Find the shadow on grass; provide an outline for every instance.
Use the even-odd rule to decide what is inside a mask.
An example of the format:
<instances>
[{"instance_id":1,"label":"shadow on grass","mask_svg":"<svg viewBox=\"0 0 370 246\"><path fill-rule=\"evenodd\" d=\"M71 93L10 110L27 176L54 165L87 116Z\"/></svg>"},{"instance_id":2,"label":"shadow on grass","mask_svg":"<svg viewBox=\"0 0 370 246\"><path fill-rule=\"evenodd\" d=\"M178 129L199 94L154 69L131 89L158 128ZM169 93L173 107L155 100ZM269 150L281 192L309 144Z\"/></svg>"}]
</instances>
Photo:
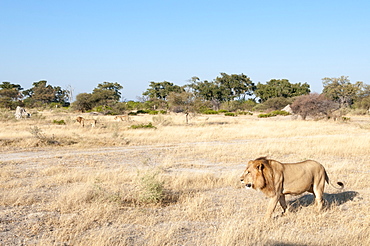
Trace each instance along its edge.
<instances>
[{"instance_id":1,"label":"shadow on grass","mask_svg":"<svg viewBox=\"0 0 370 246\"><path fill-rule=\"evenodd\" d=\"M325 207L338 206L343 204L349 201L351 201L360 193L353 191L347 191L335 194L330 194L324 193L324 195ZM300 207L306 207L314 203L314 198L313 194L307 194L295 199L288 202L289 206L289 210L290 212L294 212L298 211Z\"/></svg>"}]
</instances>

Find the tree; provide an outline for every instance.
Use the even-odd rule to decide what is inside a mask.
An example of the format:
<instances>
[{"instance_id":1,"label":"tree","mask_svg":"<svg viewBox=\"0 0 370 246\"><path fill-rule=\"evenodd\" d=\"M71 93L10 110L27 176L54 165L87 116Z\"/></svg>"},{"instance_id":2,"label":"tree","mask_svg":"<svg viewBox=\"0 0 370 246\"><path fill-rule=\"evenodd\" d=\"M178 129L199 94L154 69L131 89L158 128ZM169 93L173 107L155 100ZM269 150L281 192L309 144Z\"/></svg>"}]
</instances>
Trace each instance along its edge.
<instances>
[{"instance_id":1,"label":"tree","mask_svg":"<svg viewBox=\"0 0 370 246\"><path fill-rule=\"evenodd\" d=\"M260 102L264 102L269 99L271 98L280 97L288 98L303 95L310 93L310 86L306 83L299 83L293 84L288 81L290 80L284 79L272 79L265 84L258 83L255 91L255 95L260 99Z\"/></svg>"},{"instance_id":2,"label":"tree","mask_svg":"<svg viewBox=\"0 0 370 246\"><path fill-rule=\"evenodd\" d=\"M143 93L144 96L148 96L151 99L167 100L166 99L171 92L180 93L184 92L185 91L184 88L181 87L173 84L173 83L165 81L161 82L150 82L149 88Z\"/></svg>"},{"instance_id":3,"label":"tree","mask_svg":"<svg viewBox=\"0 0 370 246\"><path fill-rule=\"evenodd\" d=\"M76 100L72 105L75 109L83 112L86 111L92 110L94 107L99 106L109 107L113 106L118 102L121 97L120 91L123 87L119 83L115 82L114 83L110 82L103 82L94 89L92 93L81 93L76 96Z\"/></svg>"},{"instance_id":4,"label":"tree","mask_svg":"<svg viewBox=\"0 0 370 246\"><path fill-rule=\"evenodd\" d=\"M233 74L229 75L225 73L220 73L221 76L210 82L206 80L202 81L197 77L192 77L191 84L187 85L193 92L197 97L201 97L203 100L210 101L212 104L214 109L218 110L222 102L229 102L236 99L245 100L246 96L252 96L255 89L255 85L250 79L250 78L243 74Z\"/></svg>"},{"instance_id":5,"label":"tree","mask_svg":"<svg viewBox=\"0 0 370 246\"><path fill-rule=\"evenodd\" d=\"M22 95L21 90L23 90L23 89L20 85L9 83L11 82L2 82L2 84L0 84L0 106L7 108L15 108L16 105L18 100L22 98Z\"/></svg>"},{"instance_id":6,"label":"tree","mask_svg":"<svg viewBox=\"0 0 370 246\"><path fill-rule=\"evenodd\" d=\"M94 89L92 93L92 101L94 102L95 106L111 106L111 105L116 103L120 100L121 96L120 90L124 88L118 83L116 81L115 83L109 82L103 82L102 84L98 84L97 88Z\"/></svg>"},{"instance_id":7,"label":"tree","mask_svg":"<svg viewBox=\"0 0 370 246\"><path fill-rule=\"evenodd\" d=\"M354 102L354 103L355 108L363 109L367 111L363 111L368 113L370 109L370 85L364 84L362 89L361 91L356 98Z\"/></svg>"},{"instance_id":8,"label":"tree","mask_svg":"<svg viewBox=\"0 0 370 246\"><path fill-rule=\"evenodd\" d=\"M123 88L119 83L115 82L103 82L102 84L98 84L97 88L94 89L92 94L98 94L102 93L106 96L102 96L104 97L108 100L119 101L121 97L121 92L119 91L123 89Z\"/></svg>"},{"instance_id":9,"label":"tree","mask_svg":"<svg viewBox=\"0 0 370 246\"><path fill-rule=\"evenodd\" d=\"M220 86L214 82L209 82L207 80L203 81L196 81L191 84L187 85L193 92L195 96L201 98L205 101L209 101L211 102L214 109L217 110L219 109L221 102L225 100L225 98L222 90Z\"/></svg>"},{"instance_id":10,"label":"tree","mask_svg":"<svg viewBox=\"0 0 370 246\"><path fill-rule=\"evenodd\" d=\"M93 109L96 104L92 97L93 97L91 93L81 93L76 96L76 100L72 103L72 108L74 108L76 110L84 112Z\"/></svg>"},{"instance_id":11,"label":"tree","mask_svg":"<svg viewBox=\"0 0 370 246\"><path fill-rule=\"evenodd\" d=\"M225 96L224 100L229 101L236 99L241 99L245 100L246 96L251 96L256 88L254 84L250 79L250 78L243 74L233 74L229 75L225 73L220 73L222 77L216 77L215 82L220 88L223 92L224 98Z\"/></svg>"},{"instance_id":12,"label":"tree","mask_svg":"<svg viewBox=\"0 0 370 246\"><path fill-rule=\"evenodd\" d=\"M338 103L328 99L324 94L310 93L311 94L298 96L291 105L291 108L294 113L299 115L305 120L307 116L311 116L316 118L322 116L329 118L333 111L337 110L339 107Z\"/></svg>"},{"instance_id":13,"label":"tree","mask_svg":"<svg viewBox=\"0 0 370 246\"><path fill-rule=\"evenodd\" d=\"M54 87L50 85L47 85L47 81L45 80L40 80L42 81L35 82L33 83L33 87L27 90L23 91L23 95L27 97L28 97L25 101L31 106L33 106L43 104L48 104L53 102L58 103L66 103L67 97L67 92L66 90L62 90L59 86Z\"/></svg>"},{"instance_id":14,"label":"tree","mask_svg":"<svg viewBox=\"0 0 370 246\"><path fill-rule=\"evenodd\" d=\"M351 84L351 83L348 76L342 76L338 78L330 78L326 77L322 79L323 87L323 93L329 98L339 103L341 107L347 107L353 104L353 103L356 98L361 92L363 87L363 83L358 81L354 84Z\"/></svg>"}]
</instances>

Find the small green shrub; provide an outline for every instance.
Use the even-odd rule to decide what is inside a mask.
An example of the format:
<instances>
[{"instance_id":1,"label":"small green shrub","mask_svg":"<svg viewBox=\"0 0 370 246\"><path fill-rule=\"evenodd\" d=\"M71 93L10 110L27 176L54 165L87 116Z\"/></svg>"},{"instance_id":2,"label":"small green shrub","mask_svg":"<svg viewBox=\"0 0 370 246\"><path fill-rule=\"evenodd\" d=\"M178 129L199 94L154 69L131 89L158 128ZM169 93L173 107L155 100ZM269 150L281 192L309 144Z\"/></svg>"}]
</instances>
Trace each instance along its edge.
<instances>
[{"instance_id":1,"label":"small green shrub","mask_svg":"<svg viewBox=\"0 0 370 246\"><path fill-rule=\"evenodd\" d=\"M206 110L201 113L205 114L217 114L220 112L213 110Z\"/></svg>"},{"instance_id":2,"label":"small green shrub","mask_svg":"<svg viewBox=\"0 0 370 246\"><path fill-rule=\"evenodd\" d=\"M156 115L160 112L158 111L152 110L148 112L148 114L152 115Z\"/></svg>"},{"instance_id":3,"label":"small green shrub","mask_svg":"<svg viewBox=\"0 0 370 246\"><path fill-rule=\"evenodd\" d=\"M63 120L53 120L54 125L55 124L62 125L66 125L65 121Z\"/></svg>"},{"instance_id":4,"label":"small green shrub","mask_svg":"<svg viewBox=\"0 0 370 246\"><path fill-rule=\"evenodd\" d=\"M272 111L271 114L275 115L273 116L281 115L285 116L290 115L290 113L285 111L279 110L274 110L276 111Z\"/></svg>"},{"instance_id":5,"label":"small green shrub","mask_svg":"<svg viewBox=\"0 0 370 246\"><path fill-rule=\"evenodd\" d=\"M222 110L218 110L219 113L226 113L230 111L223 109Z\"/></svg>"},{"instance_id":6,"label":"small green shrub","mask_svg":"<svg viewBox=\"0 0 370 246\"><path fill-rule=\"evenodd\" d=\"M137 115L139 113L135 112L129 112L128 115Z\"/></svg>"},{"instance_id":7,"label":"small green shrub","mask_svg":"<svg viewBox=\"0 0 370 246\"><path fill-rule=\"evenodd\" d=\"M253 113L252 112L242 111L240 111L236 112L240 115L253 115Z\"/></svg>"},{"instance_id":8,"label":"small green shrub","mask_svg":"<svg viewBox=\"0 0 370 246\"><path fill-rule=\"evenodd\" d=\"M236 114L231 112L227 112L226 114L225 112L225 116L230 116L235 117L236 115Z\"/></svg>"},{"instance_id":9,"label":"small green shrub","mask_svg":"<svg viewBox=\"0 0 370 246\"><path fill-rule=\"evenodd\" d=\"M146 124L131 125L130 128L132 129L136 129L145 128L143 129L148 128L152 128L156 129L156 127L152 125L151 121L150 123Z\"/></svg>"},{"instance_id":10,"label":"small green shrub","mask_svg":"<svg viewBox=\"0 0 370 246\"><path fill-rule=\"evenodd\" d=\"M112 107L106 106L97 106L91 111L94 111L102 113L108 111L112 111Z\"/></svg>"},{"instance_id":11,"label":"small green shrub","mask_svg":"<svg viewBox=\"0 0 370 246\"><path fill-rule=\"evenodd\" d=\"M138 109L137 114L147 114L151 111L149 110L139 110Z\"/></svg>"},{"instance_id":12,"label":"small green shrub","mask_svg":"<svg viewBox=\"0 0 370 246\"><path fill-rule=\"evenodd\" d=\"M155 172L148 172L139 176L138 183L138 201L144 203L158 203L162 201L164 197L164 191L163 182L159 181L157 177L159 173Z\"/></svg>"},{"instance_id":13,"label":"small green shrub","mask_svg":"<svg viewBox=\"0 0 370 246\"><path fill-rule=\"evenodd\" d=\"M260 118L264 118L273 117L279 115L281 115L286 116L291 114L285 111L280 110L276 110L274 111L273 111L269 113L263 114L259 114L258 117Z\"/></svg>"}]
</instances>

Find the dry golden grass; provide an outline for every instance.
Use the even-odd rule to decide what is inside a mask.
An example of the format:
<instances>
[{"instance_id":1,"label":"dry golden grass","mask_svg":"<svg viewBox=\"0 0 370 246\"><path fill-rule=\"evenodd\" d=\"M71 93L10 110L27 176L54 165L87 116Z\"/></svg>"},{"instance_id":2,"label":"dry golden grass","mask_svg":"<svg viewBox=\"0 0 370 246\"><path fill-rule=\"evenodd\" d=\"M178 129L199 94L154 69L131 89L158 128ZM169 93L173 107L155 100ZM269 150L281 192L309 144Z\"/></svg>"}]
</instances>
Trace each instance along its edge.
<instances>
[{"instance_id":1,"label":"dry golden grass","mask_svg":"<svg viewBox=\"0 0 370 246\"><path fill-rule=\"evenodd\" d=\"M98 119L96 128L78 126L74 119L79 115L60 112L39 112L34 118L17 121L10 119L0 121L0 143L1 147L0 174L0 245L335 245L370 245L370 190L369 186L370 164L370 117L352 117L348 123L328 121L303 121L284 118L259 119L255 116L226 117L222 116L193 116L187 126L183 115L145 116L132 116L130 122L115 122L113 116L92 116L87 114L83 117ZM309 194L287 197L291 205L287 214L280 217L281 208L277 208L270 223L262 222L268 200L260 192L243 190L239 183L239 177L247 161L264 155L283 162L293 162L308 159L317 160L325 166L332 181L341 181L345 183L345 190L339 191L327 185L325 190L326 210L317 214L311 204L313 197ZM157 129L129 129L132 124L154 124ZM64 120L66 125L53 124L54 120ZM160 201L155 199L159 193ZM35 129L42 132L37 135Z\"/></svg>"}]
</instances>

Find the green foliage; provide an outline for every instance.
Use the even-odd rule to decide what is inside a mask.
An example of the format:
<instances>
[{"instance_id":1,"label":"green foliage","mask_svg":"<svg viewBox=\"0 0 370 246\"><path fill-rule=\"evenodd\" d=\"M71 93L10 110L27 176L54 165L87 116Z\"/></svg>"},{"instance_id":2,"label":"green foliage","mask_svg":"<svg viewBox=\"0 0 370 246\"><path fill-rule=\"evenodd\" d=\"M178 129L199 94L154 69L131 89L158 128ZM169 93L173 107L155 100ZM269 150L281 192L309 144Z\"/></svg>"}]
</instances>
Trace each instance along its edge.
<instances>
[{"instance_id":1,"label":"green foliage","mask_svg":"<svg viewBox=\"0 0 370 246\"><path fill-rule=\"evenodd\" d=\"M292 84L286 79L282 79L278 80L276 79L272 79L265 84L258 83L255 91L255 95L259 98L261 102L264 102L271 98L279 97L288 98L303 95L310 93L310 86L306 83L301 84L301 83Z\"/></svg>"},{"instance_id":2,"label":"green foliage","mask_svg":"<svg viewBox=\"0 0 370 246\"><path fill-rule=\"evenodd\" d=\"M253 115L253 113L251 112L242 111L238 111L237 114L240 115Z\"/></svg>"},{"instance_id":3,"label":"green foliage","mask_svg":"<svg viewBox=\"0 0 370 246\"><path fill-rule=\"evenodd\" d=\"M68 92L66 90L62 90L60 86L55 86L47 85L47 81L43 80L41 80L41 81L33 83L33 87L30 89L23 91L23 95L27 97L24 101L25 104L30 107L35 107L42 106L45 104L55 103L59 103L63 104L67 103L68 96Z\"/></svg>"},{"instance_id":4,"label":"green foliage","mask_svg":"<svg viewBox=\"0 0 370 246\"><path fill-rule=\"evenodd\" d=\"M225 115L226 116L234 116L232 117L238 116L234 113L230 112L226 112Z\"/></svg>"},{"instance_id":5,"label":"green foliage","mask_svg":"<svg viewBox=\"0 0 370 246\"><path fill-rule=\"evenodd\" d=\"M53 124L63 125L67 125L66 124L64 120L53 120Z\"/></svg>"},{"instance_id":6,"label":"green foliage","mask_svg":"<svg viewBox=\"0 0 370 246\"><path fill-rule=\"evenodd\" d=\"M264 118L273 117L279 115L286 116L291 114L285 111L280 110L276 110L274 111L273 111L269 113L263 114L259 114L258 117L260 118Z\"/></svg>"},{"instance_id":7,"label":"green foliage","mask_svg":"<svg viewBox=\"0 0 370 246\"><path fill-rule=\"evenodd\" d=\"M213 110L208 110L210 109L204 111L201 113L206 114L217 114L220 112Z\"/></svg>"},{"instance_id":8,"label":"green foliage","mask_svg":"<svg viewBox=\"0 0 370 246\"><path fill-rule=\"evenodd\" d=\"M139 110L138 109L137 114L149 114L150 110Z\"/></svg>"},{"instance_id":9,"label":"green foliage","mask_svg":"<svg viewBox=\"0 0 370 246\"><path fill-rule=\"evenodd\" d=\"M152 115L156 115L160 112L155 110L150 110L148 113L148 114Z\"/></svg>"},{"instance_id":10,"label":"green foliage","mask_svg":"<svg viewBox=\"0 0 370 246\"><path fill-rule=\"evenodd\" d=\"M151 99L155 99L166 100L166 99L172 91L173 92L179 93L184 92L184 89L182 87L175 85L174 84L170 82L165 81L163 82L150 82L149 88L143 93L144 96L148 96Z\"/></svg>"},{"instance_id":11,"label":"green foliage","mask_svg":"<svg viewBox=\"0 0 370 246\"><path fill-rule=\"evenodd\" d=\"M256 88L254 84L250 79L250 78L243 74L233 74L229 75L225 73L221 73L221 76L216 78L214 81L210 82L206 80L201 82L198 77L192 77L192 83L187 86L193 91L195 96L211 102L214 109L219 109L221 102L229 102L235 99L245 99L246 96L251 96Z\"/></svg>"},{"instance_id":12,"label":"green foliage","mask_svg":"<svg viewBox=\"0 0 370 246\"><path fill-rule=\"evenodd\" d=\"M94 107L96 103L93 98L92 94L88 93L81 93L76 96L76 100L72 103L72 108L79 111L85 112L90 110Z\"/></svg>"},{"instance_id":13,"label":"green foliage","mask_svg":"<svg viewBox=\"0 0 370 246\"><path fill-rule=\"evenodd\" d=\"M338 78L329 78L327 77L322 79L323 83L323 93L330 99L340 104L341 107L346 107L351 106L356 98L360 95L362 90L364 86L362 82L356 82L355 84L351 84L348 76L342 76Z\"/></svg>"},{"instance_id":14,"label":"green foliage","mask_svg":"<svg viewBox=\"0 0 370 246\"><path fill-rule=\"evenodd\" d=\"M18 100L22 98L22 94L19 92L24 89L19 85L13 84L9 82L2 82L0 85L0 107L15 109L19 104Z\"/></svg>"},{"instance_id":15,"label":"green foliage","mask_svg":"<svg viewBox=\"0 0 370 246\"><path fill-rule=\"evenodd\" d=\"M129 127L132 129L143 129L141 128L148 129L156 129L156 127L152 125L151 121L150 123L146 124L142 124L132 125Z\"/></svg>"},{"instance_id":16,"label":"green foliage","mask_svg":"<svg viewBox=\"0 0 370 246\"><path fill-rule=\"evenodd\" d=\"M147 172L139 175L138 184L138 198L139 202L146 203L159 203L163 200L164 196L164 184L163 182L158 180L158 172Z\"/></svg>"},{"instance_id":17,"label":"green foliage","mask_svg":"<svg viewBox=\"0 0 370 246\"><path fill-rule=\"evenodd\" d=\"M119 84L117 82L113 83L109 82L103 82L102 84L98 84L97 88L93 89L93 93L81 93L76 96L76 101L72 103L72 107L76 110L82 111L83 112L92 110L95 107L102 107L102 111L105 107L109 107L111 111L113 107L118 102L122 94L118 91L124 88Z\"/></svg>"},{"instance_id":18,"label":"green foliage","mask_svg":"<svg viewBox=\"0 0 370 246\"><path fill-rule=\"evenodd\" d=\"M143 108L144 106L145 105L141 102L138 102L130 100L130 101L125 102L127 109L128 110L138 110Z\"/></svg>"}]
</instances>

